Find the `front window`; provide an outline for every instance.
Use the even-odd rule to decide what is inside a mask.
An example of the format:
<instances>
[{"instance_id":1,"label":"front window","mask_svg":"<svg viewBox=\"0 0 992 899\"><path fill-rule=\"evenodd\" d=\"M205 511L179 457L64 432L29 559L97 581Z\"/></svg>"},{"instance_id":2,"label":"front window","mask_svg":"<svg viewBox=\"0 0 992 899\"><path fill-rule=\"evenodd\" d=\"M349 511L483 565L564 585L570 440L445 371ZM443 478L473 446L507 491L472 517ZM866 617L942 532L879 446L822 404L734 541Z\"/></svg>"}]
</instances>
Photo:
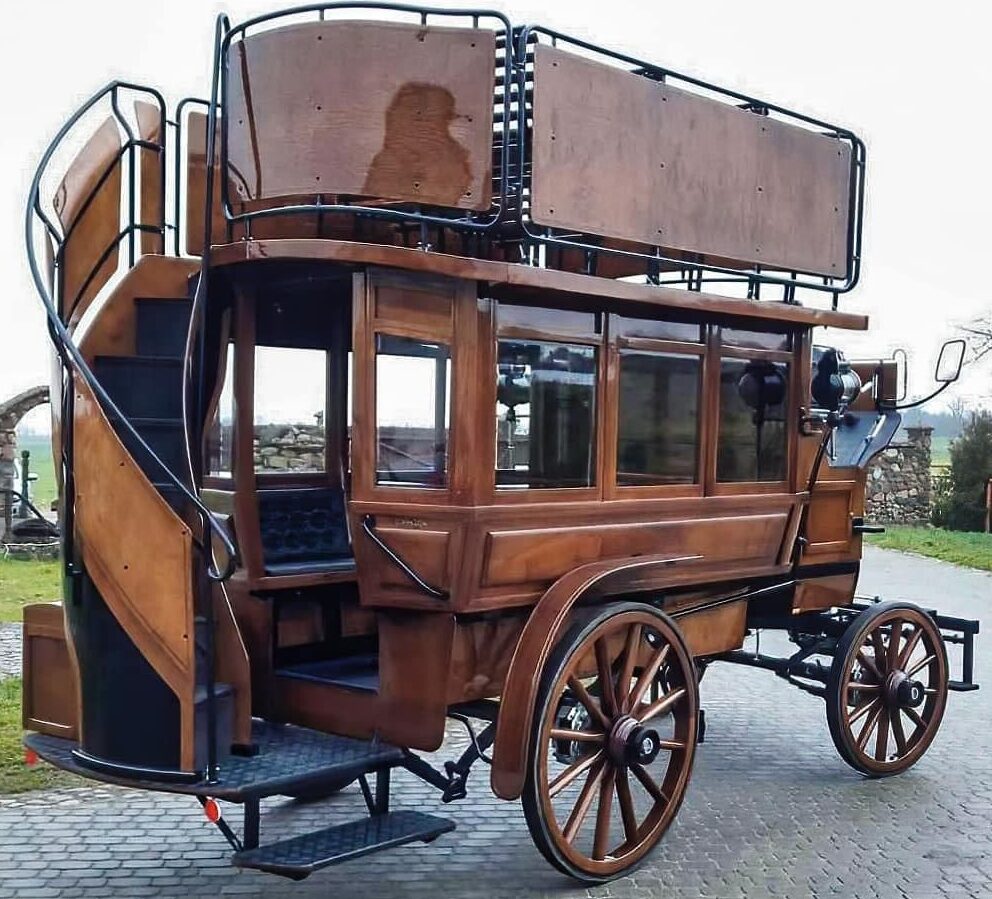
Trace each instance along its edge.
<instances>
[{"instance_id":1,"label":"front window","mask_svg":"<svg viewBox=\"0 0 992 899\"><path fill-rule=\"evenodd\" d=\"M595 482L595 438L597 349L591 346L535 340L505 340L498 341L496 421L496 487L504 489L523 488L591 487Z\"/></svg>"},{"instance_id":2,"label":"front window","mask_svg":"<svg viewBox=\"0 0 992 899\"><path fill-rule=\"evenodd\" d=\"M376 373L375 396L376 424L376 483L395 486L442 488L447 485L448 458L449 406L451 363L449 348L446 344L378 333L376 337Z\"/></svg>"},{"instance_id":3,"label":"front window","mask_svg":"<svg viewBox=\"0 0 992 899\"><path fill-rule=\"evenodd\" d=\"M617 464L617 485L622 486L689 484L698 482L698 458L699 408L702 364L700 357L657 352L625 352L620 353Z\"/></svg>"},{"instance_id":4,"label":"front window","mask_svg":"<svg viewBox=\"0 0 992 899\"><path fill-rule=\"evenodd\" d=\"M787 410L789 374L788 364L764 359L723 358L720 370L720 398L717 464L717 480L723 482L780 482L785 480L787 472Z\"/></svg>"}]
</instances>

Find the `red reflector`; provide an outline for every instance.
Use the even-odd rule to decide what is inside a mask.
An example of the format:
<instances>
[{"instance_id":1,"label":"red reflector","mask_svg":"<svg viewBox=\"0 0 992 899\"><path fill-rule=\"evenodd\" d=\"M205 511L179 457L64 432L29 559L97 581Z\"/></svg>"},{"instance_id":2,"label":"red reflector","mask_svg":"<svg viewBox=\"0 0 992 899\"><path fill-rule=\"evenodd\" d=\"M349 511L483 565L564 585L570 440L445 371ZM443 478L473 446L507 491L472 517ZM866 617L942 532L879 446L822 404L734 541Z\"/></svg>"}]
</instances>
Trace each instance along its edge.
<instances>
[{"instance_id":1,"label":"red reflector","mask_svg":"<svg viewBox=\"0 0 992 899\"><path fill-rule=\"evenodd\" d=\"M37 753L31 749L26 749L24 755L24 761L26 766L31 767L35 766L39 760Z\"/></svg>"},{"instance_id":2,"label":"red reflector","mask_svg":"<svg viewBox=\"0 0 992 899\"><path fill-rule=\"evenodd\" d=\"M217 802L213 799L207 799L204 804L203 807L205 815L208 821L215 824L221 819L221 811Z\"/></svg>"}]
</instances>

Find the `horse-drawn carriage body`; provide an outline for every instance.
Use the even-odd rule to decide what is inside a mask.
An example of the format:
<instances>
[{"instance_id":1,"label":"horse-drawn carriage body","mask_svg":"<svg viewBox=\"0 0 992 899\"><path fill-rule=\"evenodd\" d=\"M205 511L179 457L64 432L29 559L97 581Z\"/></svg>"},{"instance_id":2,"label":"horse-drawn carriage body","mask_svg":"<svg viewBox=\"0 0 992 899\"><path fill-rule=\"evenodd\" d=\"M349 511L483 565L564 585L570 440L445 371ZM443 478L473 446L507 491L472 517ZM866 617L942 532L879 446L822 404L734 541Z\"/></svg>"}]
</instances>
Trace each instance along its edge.
<instances>
[{"instance_id":1,"label":"horse-drawn carriage body","mask_svg":"<svg viewBox=\"0 0 992 899\"><path fill-rule=\"evenodd\" d=\"M950 679L943 638L964 643L967 688L974 623L936 617L906 605L855 605L868 462L899 428L897 364L889 359L853 362L813 344L814 327L865 330L867 318L837 310L837 297L858 281L865 148L851 132L538 28L515 28L499 13L378 9L380 20L332 4L218 27L212 99L182 102L171 119L158 92L114 82L65 126L38 170L28 211L29 256L61 362L54 385L67 573L64 611L42 605L27 611L25 720L30 750L90 778L197 795L216 820L218 798L245 804L243 837L218 820L239 864L294 876L375 849L437 836L452 826L440 817L388 810L388 770L402 765L439 788L445 801L464 797L469 768L484 758L500 798L521 798L537 846L562 870L594 882L628 871L661 838L684 794L700 729L697 677L713 659L764 666L826 698L831 732L843 757L866 774L894 773L917 761L939 726ZM258 848L260 797L323 794L358 778L371 818ZM112 111L67 167L50 206L43 192L53 152L106 102ZM470 749L440 772L415 753L440 747L450 717L469 726ZM755 626L787 630L801 651L782 660L740 650ZM318 423L278 418L305 402ZM829 297L829 308L801 305L801 295Z\"/></svg>"}]
</instances>

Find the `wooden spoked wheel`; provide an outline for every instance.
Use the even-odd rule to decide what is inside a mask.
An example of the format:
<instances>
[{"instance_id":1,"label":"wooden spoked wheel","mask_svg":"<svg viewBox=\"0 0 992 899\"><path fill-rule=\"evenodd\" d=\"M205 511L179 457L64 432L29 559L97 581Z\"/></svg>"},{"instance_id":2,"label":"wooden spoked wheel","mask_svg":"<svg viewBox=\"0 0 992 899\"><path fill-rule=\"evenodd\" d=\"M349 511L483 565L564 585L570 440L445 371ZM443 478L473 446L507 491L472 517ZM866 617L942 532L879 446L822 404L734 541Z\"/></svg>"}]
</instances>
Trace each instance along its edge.
<instances>
[{"instance_id":1,"label":"wooden spoked wheel","mask_svg":"<svg viewBox=\"0 0 992 899\"><path fill-rule=\"evenodd\" d=\"M543 672L533 730L523 804L528 825L537 847L559 870L587 882L602 882L629 872L662 837L678 810L688 784L696 745L698 693L694 663L672 619L648 605L623 603L597 611L589 620L576 623L558 643Z\"/></svg>"},{"instance_id":2,"label":"wooden spoked wheel","mask_svg":"<svg viewBox=\"0 0 992 899\"><path fill-rule=\"evenodd\" d=\"M837 750L847 763L866 775L877 777L901 773L914 764L928 749L940 725L946 703L948 687L948 667L945 647L939 630L931 617L913 604L892 602L876 605L858 615L847 628L837 647L826 692L828 725Z\"/></svg>"}]
</instances>

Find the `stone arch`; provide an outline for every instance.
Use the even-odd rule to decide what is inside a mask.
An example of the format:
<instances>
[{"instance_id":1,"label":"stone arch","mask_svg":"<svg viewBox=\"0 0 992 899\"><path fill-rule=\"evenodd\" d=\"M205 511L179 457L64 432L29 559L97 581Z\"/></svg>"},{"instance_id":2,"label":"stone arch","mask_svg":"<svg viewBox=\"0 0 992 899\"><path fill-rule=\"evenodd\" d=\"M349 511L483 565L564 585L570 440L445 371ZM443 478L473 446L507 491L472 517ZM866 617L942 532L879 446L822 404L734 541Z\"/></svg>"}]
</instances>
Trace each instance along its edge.
<instances>
[{"instance_id":1,"label":"stone arch","mask_svg":"<svg viewBox=\"0 0 992 899\"><path fill-rule=\"evenodd\" d=\"M7 533L10 526L10 514L8 500L10 489L18 489L13 482L14 464L17 452L16 427L24 416L38 406L48 402L50 398L48 386L38 386L23 392L0 404L0 540L6 539Z\"/></svg>"}]
</instances>

